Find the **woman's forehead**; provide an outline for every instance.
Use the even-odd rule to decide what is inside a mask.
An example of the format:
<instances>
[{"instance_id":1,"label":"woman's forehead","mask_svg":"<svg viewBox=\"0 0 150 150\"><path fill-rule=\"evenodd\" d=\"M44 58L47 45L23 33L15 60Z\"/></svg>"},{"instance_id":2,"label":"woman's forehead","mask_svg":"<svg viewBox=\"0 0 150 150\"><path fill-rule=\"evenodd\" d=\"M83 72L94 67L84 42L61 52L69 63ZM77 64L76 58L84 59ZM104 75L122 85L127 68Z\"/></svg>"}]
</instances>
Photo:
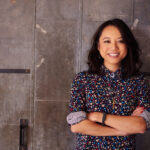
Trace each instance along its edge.
<instances>
[{"instance_id":1,"label":"woman's forehead","mask_svg":"<svg viewBox=\"0 0 150 150\"><path fill-rule=\"evenodd\" d=\"M114 26L107 26L107 28L106 26L102 32L101 36L99 37L102 39L108 39L113 37L114 38L122 38L122 36L118 28Z\"/></svg>"}]
</instances>

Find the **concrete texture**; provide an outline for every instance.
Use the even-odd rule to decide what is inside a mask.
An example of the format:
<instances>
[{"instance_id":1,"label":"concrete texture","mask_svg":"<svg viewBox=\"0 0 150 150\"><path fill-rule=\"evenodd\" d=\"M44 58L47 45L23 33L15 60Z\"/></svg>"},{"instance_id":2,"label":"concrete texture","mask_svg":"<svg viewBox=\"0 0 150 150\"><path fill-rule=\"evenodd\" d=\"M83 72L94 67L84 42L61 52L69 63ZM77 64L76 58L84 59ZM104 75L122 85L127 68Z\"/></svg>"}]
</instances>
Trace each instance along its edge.
<instances>
[{"instance_id":1,"label":"concrete texture","mask_svg":"<svg viewBox=\"0 0 150 150\"><path fill-rule=\"evenodd\" d=\"M77 20L79 17L79 0L56 0L58 1L54 0L37 0L36 7L37 5L37 19L56 20L54 21L59 20L64 20L68 21L73 20Z\"/></svg>"},{"instance_id":2,"label":"concrete texture","mask_svg":"<svg viewBox=\"0 0 150 150\"><path fill-rule=\"evenodd\" d=\"M72 78L74 70L74 51L72 50L75 50L77 46L77 26L75 22L68 22L58 21L54 22L50 21L49 22L40 20L38 23L48 33L44 34L41 30L37 29L36 40L36 80L37 78L36 83L37 88L36 89L36 93L37 99L48 100L55 100L68 101L68 98L70 85Z\"/></svg>"},{"instance_id":3,"label":"concrete texture","mask_svg":"<svg viewBox=\"0 0 150 150\"><path fill-rule=\"evenodd\" d=\"M25 0L15 2L17 3L12 3L12 1L10 0L1 0L0 2L0 6L2 6L0 10L0 47L1 51L0 60L0 68L28 68L32 66L33 46L34 41L33 36L34 38L33 30L34 32L33 24L35 4L34 6L34 0L27 1Z\"/></svg>"},{"instance_id":4,"label":"concrete texture","mask_svg":"<svg viewBox=\"0 0 150 150\"><path fill-rule=\"evenodd\" d=\"M140 20L140 24L147 25L149 25L150 23L150 14L149 16L150 8L150 1L148 0L142 0L144 1L138 0L134 0L134 18L138 18Z\"/></svg>"},{"instance_id":5,"label":"concrete texture","mask_svg":"<svg viewBox=\"0 0 150 150\"><path fill-rule=\"evenodd\" d=\"M150 62L149 42L150 40L150 18L149 14L150 8L150 0L128 0L124 1L114 0L42 0L0 0L0 7L0 48L1 52L0 59L0 68L10 69L31 69L31 74L0 74L1 79L0 86L0 149L5 150L15 150L19 148L19 122L20 118L27 118L29 121L29 129L28 146L30 150L74 150L75 136L71 133L66 121L66 116L68 113L68 105L70 94L70 90L72 79L75 74L76 73L87 69L87 56L93 34L99 25L104 21L108 19L117 17L123 19L132 29L141 46L143 53L142 58L144 62L143 71L150 72L149 66ZM150 133L146 132L145 134L137 137L137 150L143 149L146 150L150 149L149 139Z\"/></svg>"},{"instance_id":6,"label":"concrete texture","mask_svg":"<svg viewBox=\"0 0 150 150\"><path fill-rule=\"evenodd\" d=\"M0 149L3 150L17 150L19 149L18 144L19 146L19 139L18 141L19 137L19 126L11 125L6 125L8 124L4 125L2 126L4 127L0 127Z\"/></svg>"},{"instance_id":7,"label":"concrete texture","mask_svg":"<svg viewBox=\"0 0 150 150\"><path fill-rule=\"evenodd\" d=\"M70 150L73 148L72 139L73 141L73 136L69 130L69 127L67 123L66 122L66 116L68 112L68 103L65 103L61 101L37 101L35 107L36 107L35 112L35 121L34 138L35 136L34 149L37 150L43 150L47 149L58 150Z\"/></svg>"},{"instance_id":8,"label":"concrete texture","mask_svg":"<svg viewBox=\"0 0 150 150\"><path fill-rule=\"evenodd\" d=\"M1 99L0 104L0 122L1 122L0 126L2 126L4 124L10 124L19 125L20 123L20 119L18 118L30 118L30 76L28 75L18 75L14 74L10 75L6 74L0 74L1 81L0 84L0 92L1 90L0 99Z\"/></svg>"},{"instance_id":9,"label":"concrete texture","mask_svg":"<svg viewBox=\"0 0 150 150\"><path fill-rule=\"evenodd\" d=\"M84 20L93 21L104 21L115 17L124 19L127 22L131 22L132 20L133 15L132 11L133 5L133 0L128 0L120 2L119 0L94 0L94 3L93 0L83 0L83 18Z\"/></svg>"},{"instance_id":10,"label":"concrete texture","mask_svg":"<svg viewBox=\"0 0 150 150\"><path fill-rule=\"evenodd\" d=\"M33 125L33 82L33 75L32 73L34 61L33 62L34 54L34 28L35 6L35 0L20 0L22 1L14 0L1 0L0 3L1 8L0 9L0 69L30 69L32 74L19 74L15 73L11 74L0 74L1 81L0 84L0 127L0 150L18 150L19 148L20 119L25 118L29 120L29 131L30 129L28 140L28 148L31 149L32 145L32 136L33 130L31 129Z\"/></svg>"}]
</instances>

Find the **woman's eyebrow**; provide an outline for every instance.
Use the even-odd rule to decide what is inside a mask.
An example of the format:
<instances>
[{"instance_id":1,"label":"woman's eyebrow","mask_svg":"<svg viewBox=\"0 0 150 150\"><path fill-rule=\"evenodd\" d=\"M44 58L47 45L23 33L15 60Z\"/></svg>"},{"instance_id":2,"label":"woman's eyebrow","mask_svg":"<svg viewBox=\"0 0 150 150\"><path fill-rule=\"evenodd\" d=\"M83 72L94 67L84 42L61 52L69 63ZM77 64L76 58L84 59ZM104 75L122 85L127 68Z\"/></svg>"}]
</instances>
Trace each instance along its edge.
<instances>
[{"instance_id":1,"label":"woman's eyebrow","mask_svg":"<svg viewBox=\"0 0 150 150\"><path fill-rule=\"evenodd\" d=\"M103 40L108 39L110 39L110 37L104 37Z\"/></svg>"},{"instance_id":2,"label":"woman's eyebrow","mask_svg":"<svg viewBox=\"0 0 150 150\"><path fill-rule=\"evenodd\" d=\"M122 37L118 37L117 39L124 39Z\"/></svg>"},{"instance_id":3,"label":"woman's eyebrow","mask_svg":"<svg viewBox=\"0 0 150 150\"><path fill-rule=\"evenodd\" d=\"M110 37L104 37L103 40L108 39L110 39ZM118 37L117 39L124 39L122 37Z\"/></svg>"}]
</instances>

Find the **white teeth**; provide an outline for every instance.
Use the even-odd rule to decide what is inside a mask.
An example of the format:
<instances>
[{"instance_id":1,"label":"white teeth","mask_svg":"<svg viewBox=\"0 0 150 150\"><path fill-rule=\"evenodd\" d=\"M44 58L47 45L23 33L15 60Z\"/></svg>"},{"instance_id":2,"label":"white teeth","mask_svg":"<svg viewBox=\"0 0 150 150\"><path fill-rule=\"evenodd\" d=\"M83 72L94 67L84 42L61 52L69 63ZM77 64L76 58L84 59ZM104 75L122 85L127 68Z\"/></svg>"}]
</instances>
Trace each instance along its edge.
<instances>
[{"instance_id":1,"label":"white teeth","mask_svg":"<svg viewBox=\"0 0 150 150\"><path fill-rule=\"evenodd\" d=\"M108 54L111 56L118 56L120 54Z\"/></svg>"}]
</instances>

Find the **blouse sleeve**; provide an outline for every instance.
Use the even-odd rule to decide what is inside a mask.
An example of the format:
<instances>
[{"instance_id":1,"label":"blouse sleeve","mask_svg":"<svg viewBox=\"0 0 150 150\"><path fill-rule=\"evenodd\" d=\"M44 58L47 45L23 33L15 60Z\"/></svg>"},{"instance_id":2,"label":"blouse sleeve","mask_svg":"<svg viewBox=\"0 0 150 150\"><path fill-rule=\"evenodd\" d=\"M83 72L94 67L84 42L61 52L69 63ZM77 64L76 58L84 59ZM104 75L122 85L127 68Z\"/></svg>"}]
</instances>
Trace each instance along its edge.
<instances>
[{"instance_id":1,"label":"blouse sleeve","mask_svg":"<svg viewBox=\"0 0 150 150\"><path fill-rule=\"evenodd\" d=\"M146 111L147 110L149 113L150 111L150 90L149 81L145 79L145 78L142 74L141 78L140 83L138 86L138 95L137 93L138 97L138 100L139 106L144 107Z\"/></svg>"},{"instance_id":2,"label":"blouse sleeve","mask_svg":"<svg viewBox=\"0 0 150 150\"><path fill-rule=\"evenodd\" d=\"M86 83L85 73L83 72L79 73L75 76L75 77L72 84L71 91L71 95L69 107L71 113L72 112L85 111L85 102L86 98L85 91L85 81Z\"/></svg>"},{"instance_id":3,"label":"blouse sleeve","mask_svg":"<svg viewBox=\"0 0 150 150\"><path fill-rule=\"evenodd\" d=\"M144 107L145 109L144 111L140 116L144 118L146 122L147 126L147 130L148 129L150 128L150 90L149 81L145 79L145 78L142 74L139 81L140 84L138 86L138 92L137 96L139 105L140 107Z\"/></svg>"}]
</instances>

